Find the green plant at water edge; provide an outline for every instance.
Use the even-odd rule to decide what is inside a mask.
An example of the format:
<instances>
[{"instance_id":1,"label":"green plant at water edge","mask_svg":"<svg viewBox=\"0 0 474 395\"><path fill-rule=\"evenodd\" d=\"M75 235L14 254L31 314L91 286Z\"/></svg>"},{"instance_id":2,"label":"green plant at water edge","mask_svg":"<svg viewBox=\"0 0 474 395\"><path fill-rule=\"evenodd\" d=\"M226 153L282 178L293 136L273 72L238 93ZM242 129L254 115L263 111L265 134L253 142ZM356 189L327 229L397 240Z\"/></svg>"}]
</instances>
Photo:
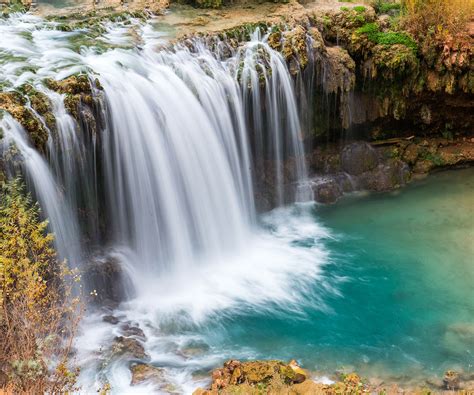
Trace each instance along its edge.
<instances>
[{"instance_id":1,"label":"green plant at water edge","mask_svg":"<svg viewBox=\"0 0 474 395\"><path fill-rule=\"evenodd\" d=\"M418 49L418 44L407 34L403 32L381 32L379 26L375 23L368 23L356 30L356 33L360 35L362 34L366 35L368 39L374 43L379 45L390 46L398 44L403 45L411 49L416 53Z\"/></svg>"},{"instance_id":2,"label":"green plant at water edge","mask_svg":"<svg viewBox=\"0 0 474 395\"><path fill-rule=\"evenodd\" d=\"M19 0L12 0L8 3L9 4L5 6L0 5L0 16L8 16L9 14L16 13L23 13L28 11L27 7Z\"/></svg>"},{"instance_id":3,"label":"green plant at water edge","mask_svg":"<svg viewBox=\"0 0 474 395\"><path fill-rule=\"evenodd\" d=\"M7 377L6 393L63 393L76 390L77 369L72 367L69 360L74 337L82 310L82 305L78 298L72 298L72 283L79 280L79 276L59 262L52 247L53 235L46 233L47 221L39 221L39 208L24 191L23 182L18 179L5 183L0 194L0 233L2 237L0 241L0 366L2 375Z\"/></svg>"}]
</instances>

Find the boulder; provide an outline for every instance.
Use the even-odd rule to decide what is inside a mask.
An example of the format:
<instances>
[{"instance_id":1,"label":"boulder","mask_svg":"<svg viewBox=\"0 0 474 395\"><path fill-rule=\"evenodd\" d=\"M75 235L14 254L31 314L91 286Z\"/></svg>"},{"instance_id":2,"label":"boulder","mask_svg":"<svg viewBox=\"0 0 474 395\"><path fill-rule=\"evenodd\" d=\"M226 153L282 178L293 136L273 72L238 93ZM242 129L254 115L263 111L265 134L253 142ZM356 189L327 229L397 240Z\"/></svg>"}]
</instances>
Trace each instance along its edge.
<instances>
[{"instance_id":1,"label":"boulder","mask_svg":"<svg viewBox=\"0 0 474 395\"><path fill-rule=\"evenodd\" d=\"M367 172L375 168L378 164L378 157L377 153L371 145L365 142L357 142L346 146L342 151L341 158L342 169L347 173L353 175L359 175L365 172Z\"/></svg>"},{"instance_id":2,"label":"boulder","mask_svg":"<svg viewBox=\"0 0 474 395\"><path fill-rule=\"evenodd\" d=\"M129 337L136 337L144 340L147 338L146 337L142 329L137 326L132 325L129 323L125 323L125 324L121 326L122 333L126 336Z\"/></svg>"},{"instance_id":3,"label":"boulder","mask_svg":"<svg viewBox=\"0 0 474 395\"><path fill-rule=\"evenodd\" d=\"M92 261L85 267L83 277L87 292L93 296L95 302L101 305L109 305L113 307L127 298L126 281L124 273L119 261L113 257L107 257Z\"/></svg>"},{"instance_id":4,"label":"boulder","mask_svg":"<svg viewBox=\"0 0 474 395\"><path fill-rule=\"evenodd\" d=\"M359 178L360 184L362 188L373 191L390 191L406 184L409 179L410 172L408 166L403 162L397 159L395 159L387 162L387 163L378 165L377 168L371 171L363 173Z\"/></svg>"},{"instance_id":5,"label":"boulder","mask_svg":"<svg viewBox=\"0 0 474 395\"><path fill-rule=\"evenodd\" d=\"M342 196L343 191L342 190L333 178L324 178L313 183L312 187L314 195L314 199L318 202L327 204L336 202L339 197Z\"/></svg>"},{"instance_id":6,"label":"boulder","mask_svg":"<svg viewBox=\"0 0 474 395\"><path fill-rule=\"evenodd\" d=\"M125 356L130 357L136 359L142 360L148 357L142 344L138 340L131 338L121 336L117 336L114 340L112 347L112 356Z\"/></svg>"}]
</instances>

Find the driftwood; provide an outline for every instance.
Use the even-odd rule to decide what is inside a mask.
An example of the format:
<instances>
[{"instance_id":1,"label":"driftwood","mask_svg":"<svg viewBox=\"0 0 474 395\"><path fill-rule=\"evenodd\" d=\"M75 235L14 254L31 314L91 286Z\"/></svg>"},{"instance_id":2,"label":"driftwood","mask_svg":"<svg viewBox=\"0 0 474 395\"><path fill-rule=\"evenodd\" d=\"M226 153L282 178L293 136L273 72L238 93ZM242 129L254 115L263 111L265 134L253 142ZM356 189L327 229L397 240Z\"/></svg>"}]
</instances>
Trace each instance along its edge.
<instances>
[{"instance_id":1,"label":"driftwood","mask_svg":"<svg viewBox=\"0 0 474 395\"><path fill-rule=\"evenodd\" d=\"M415 136L414 135L404 138L393 138L384 140L380 140L369 143L373 146L375 146L392 145L401 143L404 141L411 141Z\"/></svg>"}]
</instances>

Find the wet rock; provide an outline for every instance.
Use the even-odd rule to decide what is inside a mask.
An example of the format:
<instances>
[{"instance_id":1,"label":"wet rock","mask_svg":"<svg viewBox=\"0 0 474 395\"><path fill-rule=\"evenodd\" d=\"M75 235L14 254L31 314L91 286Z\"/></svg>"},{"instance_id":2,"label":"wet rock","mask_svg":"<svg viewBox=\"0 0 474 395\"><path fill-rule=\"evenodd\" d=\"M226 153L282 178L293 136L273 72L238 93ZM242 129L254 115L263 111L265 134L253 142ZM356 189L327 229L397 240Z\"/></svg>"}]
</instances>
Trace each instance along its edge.
<instances>
[{"instance_id":1,"label":"wet rock","mask_svg":"<svg viewBox=\"0 0 474 395\"><path fill-rule=\"evenodd\" d=\"M118 318L112 315L106 315L102 317L102 321L115 325L118 324L119 320Z\"/></svg>"},{"instance_id":2,"label":"wet rock","mask_svg":"<svg viewBox=\"0 0 474 395\"><path fill-rule=\"evenodd\" d=\"M387 191L395 189L406 184L409 178L409 168L405 163L399 160L392 160L385 164L380 164L375 170L362 174L359 178L362 188L374 191Z\"/></svg>"},{"instance_id":3,"label":"wet rock","mask_svg":"<svg viewBox=\"0 0 474 395\"><path fill-rule=\"evenodd\" d=\"M327 204L336 202L338 198L342 196L343 191L342 190L333 178L324 178L313 183L312 187L314 195L314 199L318 202Z\"/></svg>"},{"instance_id":4,"label":"wet rock","mask_svg":"<svg viewBox=\"0 0 474 395\"><path fill-rule=\"evenodd\" d=\"M18 122L22 125L29 136L33 144L39 151L44 152L46 148L46 144L48 140L49 136L48 132L41 122L27 107L27 103L26 99L16 92L0 92L0 114L2 109L7 112Z\"/></svg>"},{"instance_id":5,"label":"wet rock","mask_svg":"<svg viewBox=\"0 0 474 395\"><path fill-rule=\"evenodd\" d=\"M460 380L459 373L458 373L454 371L450 370L445 373L443 380L444 385L446 390L458 390L460 387Z\"/></svg>"},{"instance_id":6,"label":"wet rock","mask_svg":"<svg viewBox=\"0 0 474 395\"><path fill-rule=\"evenodd\" d=\"M129 338L121 336L119 336L114 339L114 342L112 348L112 356L126 356L141 360L142 360L148 357L146 353L142 344L137 340L133 338Z\"/></svg>"},{"instance_id":7,"label":"wet rock","mask_svg":"<svg viewBox=\"0 0 474 395\"><path fill-rule=\"evenodd\" d=\"M105 257L107 258L98 259L89 263L84 270L84 282L87 286L87 292L91 294L94 298L93 301L102 305L109 305L113 306L125 300L127 296L126 279L122 268L119 261L113 257Z\"/></svg>"},{"instance_id":8,"label":"wet rock","mask_svg":"<svg viewBox=\"0 0 474 395\"><path fill-rule=\"evenodd\" d=\"M348 92L352 90L355 84L356 79L355 72L355 62L344 48L337 46L327 47L326 51L324 66L326 73L326 79L323 84L324 91L328 93Z\"/></svg>"},{"instance_id":9,"label":"wet rock","mask_svg":"<svg viewBox=\"0 0 474 395\"><path fill-rule=\"evenodd\" d=\"M87 75L74 75L62 80L47 79L45 82L48 88L62 94L70 94L91 93L91 86Z\"/></svg>"},{"instance_id":10,"label":"wet rock","mask_svg":"<svg viewBox=\"0 0 474 395\"><path fill-rule=\"evenodd\" d=\"M359 175L375 168L378 163L378 157L377 153L370 144L363 142L357 142L349 145L344 148L341 154L341 159L342 169L349 174L354 175Z\"/></svg>"},{"instance_id":11,"label":"wet rock","mask_svg":"<svg viewBox=\"0 0 474 395\"><path fill-rule=\"evenodd\" d=\"M305 381L307 377L307 372L300 367L296 360L291 360L289 363L290 368L292 369L295 374L294 378L292 379L293 383L299 384Z\"/></svg>"},{"instance_id":12,"label":"wet rock","mask_svg":"<svg viewBox=\"0 0 474 395\"><path fill-rule=\"evenodd\" d=\"M134 385L140 384L147 381L153 381L159 383L163 382L164 376L164 372L162 368L157 367L147 364L133 364L131 367L132 377L131 384Z\"/></svg>"},{"instance_id":13,"label":"wet rock","mask_svg":"<svg viewBox=\"0 0 474 395\"><path fill-rule=\"evenodd\" d=\"M194 340L189 342L180 350L180 352L184 357L189 358L199 355L203 354L209 350L209 345L201 341Z\"/></svg>"},{"instance_id":14,"label":"wet rock","mask_svg":"<svg viewBox=\"0 0 474 395\"><path fill-rule=\"evenodd\" d=\"M178 394L183 392L179 390L171 383L167 380L166 374L163 368L158 367L148 364L137 363L139 364L132 364L130 369L132 374L131 386L145 383L149 383L153 384L157 391L169 394Z\"/></svg>"},{"instance_id":15,"label":"wet rock","mask_svg":"<svg viewBox=\"0 0 474 395\"><path fill-rule=\"evenodd\" d=\"M142 339L146 339L146 337L142 329L137 326L130 325L129 323L125 323L121 328L124 335L128 337L134 336Z\"/></svg>"}]
</instances>

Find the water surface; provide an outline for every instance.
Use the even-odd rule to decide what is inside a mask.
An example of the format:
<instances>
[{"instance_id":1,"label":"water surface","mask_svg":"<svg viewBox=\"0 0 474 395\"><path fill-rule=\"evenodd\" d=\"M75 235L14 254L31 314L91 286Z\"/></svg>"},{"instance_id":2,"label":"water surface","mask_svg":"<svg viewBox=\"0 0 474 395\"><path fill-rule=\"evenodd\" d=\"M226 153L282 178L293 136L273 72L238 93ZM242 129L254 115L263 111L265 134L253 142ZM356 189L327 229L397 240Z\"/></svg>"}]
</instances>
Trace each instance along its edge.
<instances>
[{"instance_id":1,"label":"water surface","mask_svg":"<svg viewBox=\"0 0 474 395\"><path fill-rule=\"evenodd\" d=\"M308 369L330 373L342 368L349 370L354 369L367 376L386 376L403 381L410 377L440 375L449 367L472 372L474 340L474 169L441 172L396 193L376 194L363 197L350 197L332 206L318 206L311 210L312 219L328 229L330 236L319 241L329 253L329 263L325 264L322 278L313 284L314 289L303 315L284 312L276 316L256 313L235 317L218 326L211 325L208 338L216 347L227 350L238 350L252 358L298 358ZM273 213L270 222L275 225L274 218L298 215L296 207ZM302 236L293 242L304 248L311 248L311 240Z\"/></svg>"}]
</instances>

